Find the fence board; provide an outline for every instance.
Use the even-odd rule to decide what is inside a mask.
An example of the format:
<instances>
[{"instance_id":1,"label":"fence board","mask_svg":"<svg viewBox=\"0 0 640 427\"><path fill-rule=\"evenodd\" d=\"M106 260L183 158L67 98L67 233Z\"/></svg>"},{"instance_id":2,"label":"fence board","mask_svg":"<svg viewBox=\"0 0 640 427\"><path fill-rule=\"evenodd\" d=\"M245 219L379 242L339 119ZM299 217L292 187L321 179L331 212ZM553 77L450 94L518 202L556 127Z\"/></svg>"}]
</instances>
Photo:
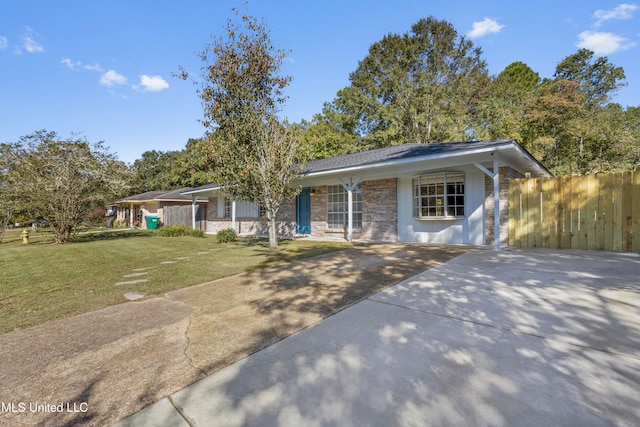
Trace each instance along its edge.
<instances>
[{"instance_id":1,"label":"fence board","mask_svg":"<svg viewBox=\"0 0 640 427\"><path fill-rule=\"evenodd\" d=\"M516 227L517 209L516 202L518 199L516 194L520 188L515 185L508 185L508 213L509 217L508 238L508 244L511 246L516 246L515 240L516 232Z\"/></svg>"},{"instance_id":2,"label":"fence board","mask_svg":"<svg viewBox=\"0 0 640 427\"><path fill-rule=\"evenodd\" d=\"M580 201L581 183L581 177L576 176L571 178L571 186L570 190L571 196L570 215L569 213L570 221L570 238L569 247L580 247L580 207L581 199Z\"/></svg>"},{"instance_id":3,"label":"fence board","mask_svg":"<svg viewBox=\"0 0 640 427\"><path fill-rule=\"evenodd\" d=\"M566 249L571 247L571 204L572 194L571 190L572 182L572 177L562 177L563 185L562 189L563 197L562 222L562 242L561 247Z\"/></svg>"},{"instance_id":4,"label":"fence board","mask_svg":"<svg viewBox=\"0 0 640 427\"><path fill-rule=\"evenodd\" d=\"M558 248L559 231L557 221L559 197L558 196L558 179L546 178L549 182L548 189L549 193L547 199L548 203L547 210L547 216L546 220L548 224L549 232L549 247L554 248Z\"/></svg>"},{"instance_id":5,"label":"fence board","mask_svg":"<svg viewBox=\"0 0 640 427\"><path fill-rule=\"evenodd\" d=\"M607 199L605 181L604 183L603 175L596 175L597 189L598 196L597 197L597 203L598 209L596 213L596 250L605 250L605 237L606 231L605 222L605 206L608 204Z\"/></svg>"},{"instance_id":6,"label":"fence board","mask_svg":"<svg viewBox=\"0 0 640 427\"><path fill-rule=\"evenodd\" d=\"M535 247L535 229L537 214L537 207L535 201L535 180L526 180L525 183L526 193L522 196L526 196L526 206L523 213L526 220L527 227L526 228L526 243L528 247Z\"/></svg>"},{"instance_id":7,"label":"fence board","mask_svg":"<svg viewBox=\"0 0 640 427\"><path fill-rule=\"evenodd\" d=\"M550 193L549 189L550 181L548 178L541 179L540 198L540 207L541 240L541 247L550 247L550 231L552 222L549 219L549 203L548 196Z\"/></svg>"},{"instance_id":8,"label":"fence board","mask_svg":"<svg viewBox=\"0 0 640 427\"><path fill-rule=\"evenodd\" d=\"M585 215L585 227L583 231L585 238L586 246L585 248L589 250L593 250L597 249L596 231L597 213L598 207L597 203L598 199L598 187L595 175L589 175L587 178L587 196Z\"/></svg>"},{"instance_id":9,"label":"fence board","mask_svg":"<svg viewBox=\"0 0 640 427\"><path fill-rule=\"evenodd\" d=\"M633 216L632 221L632 246L631 250L634 252L640 252L640 189L640 171L635 171L633 175L632 206L632 212Z\"/></svg>"},{"instance_id":10,"label":"fence board","mask_svg":"<svg viewBox=\"0 0 640 427\"><path fill-rule=\"evenodd\" d=\"M623 224L623 218L622 209L623 205L622 194L622 185L623 183L622 174L612 174L612 182L611 186L612 192L612 250L618 252L622 250L623 230L622 228Z\"/></svg>"},{"instance_id":11,"label":"fence board","mask_svg":"<svg viewBox=\"0 0 640 427\"><path fill-rule=\"evenodd\" d=\"M622 174L621 198L622 197L621 205L622 225L621 223L622 235L622 245L619 251L626 252L631 251L632 241L632 201L633 197L632 186L632 172L626 172Z\"/></svg>"},{"instance_id":12,"label":"fence board","mask_svg":"<svg viewBox=\"0 0 640 427\"><path fill-rule=\"evenodd\" d=\"M165 206L163 209L164 214L163 222L167 225L174 225L183 224L192 227L192 209L191 205L176 205L174 206ZM196 207L196 229L206 230L206 205L202 204L198 204Z\"/></svg>"},{"instance_id":13,"label":"fence board","mask_svg":"<svg viewBox=\"0 0 640 427\"><path fill-rule=\"evenodd\" d=\"M512 180L509 185L509 244L514 246L535 247L564 248L634 252L640 252L640 173L634 172L603 174L586 176L520 179Z\"/></svg>"}]
</instances>

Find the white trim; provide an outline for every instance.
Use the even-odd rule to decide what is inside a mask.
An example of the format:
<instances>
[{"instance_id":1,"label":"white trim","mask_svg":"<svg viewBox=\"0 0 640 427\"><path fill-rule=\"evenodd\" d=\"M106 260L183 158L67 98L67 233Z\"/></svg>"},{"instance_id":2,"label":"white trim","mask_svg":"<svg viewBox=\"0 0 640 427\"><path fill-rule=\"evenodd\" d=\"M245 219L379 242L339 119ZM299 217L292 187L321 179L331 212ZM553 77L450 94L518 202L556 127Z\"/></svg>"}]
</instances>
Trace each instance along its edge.
<instances>
[{"instance_id":1,"label":"white trim","mask_svg":"<svg viewBox=\"0 0 640 427\"><path fill-rule=\"evenodd\" d=\"M339 180L341 184L348 194L348 233L347 238L349 242L352 242L353 232L353 191L357 189L359 184L362 180L362 177L358 178L353 183L353 178L349 177L349 184L345 183L341 178Z\"/></svg>"},{"instance_id":2,"label":"white trim","mask_svg":"<svg viewBox=\"0 0 640 427\"><path fill-rule=\"evenodd\" d=\"M424 161L435 160L473 155L514 149L518 150L521 154L526 155L526 152L512 141L500 146L493 146L473 149L471 150L463 150L453 153L449 152L425 155L394 160L383 161L379 162L353 166L344 168L337 168L314 172L304 173L299 178L303 179L308 177L312 177L328 175L339 173L345 173L384 167L408 164ZM531 158L531 156L527 156L530 161L537 167L535 159Z\"/></svg>"},{"instance_id":3,"label":"white trim","mask_svg":"<svg viewBox=\"0 0 640 427\"><path fill-rule=\"evenodd\" d=\"M193 196L192 194L192 229L195 230L196 230L196 197L198 197L194 194Z\"/></svg>"}]
</instances>

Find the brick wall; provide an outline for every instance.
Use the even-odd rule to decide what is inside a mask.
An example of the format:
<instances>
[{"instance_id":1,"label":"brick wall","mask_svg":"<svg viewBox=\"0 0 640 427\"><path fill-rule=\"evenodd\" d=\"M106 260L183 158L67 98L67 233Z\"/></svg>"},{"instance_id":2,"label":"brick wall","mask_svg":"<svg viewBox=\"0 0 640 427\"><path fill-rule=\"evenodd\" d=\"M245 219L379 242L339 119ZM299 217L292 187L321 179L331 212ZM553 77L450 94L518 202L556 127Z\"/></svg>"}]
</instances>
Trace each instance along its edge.
<instances>
[{"instance_id":1,"label":"brick wall","mask_svg":"<svg viewBox=\"0 0 640 427\"><path fill-rule=\"evenodd\" d=\"M397 241L397 178L389 179L365 181L360 184L362 191L363 215L362 231L360 238L367 240L390 241Z\"/></svg>"},{"instance_id":2,"label":"brick wall","mask_svg":"<svg viewBox=\"0 0 640 427\"><path fill-rule=\"evenodd\" d=\"M292 238L295 234L295 201L290 201L280 207L277 217L278 236L282 238ZM268 236L268 225L265 218L236 218L236 224L235 231L239 234L253 236ZM208 211L207 232L214 234L224 229L232 228L232 222L231 218L224 218L219 216L218 207L218 197L210 197Z\"/></svg>"},{"instance_id":3,"label":"brick wall","mask_svg":"<svg viewBox=\"0 0 640 427\"><path fill-rule=\"evenodd\" d=\"M355 239L386 241L397 241L397 179L363 181L360 185L362 189L362 205L363 213L362 230L354 230L353 235ZM312 187L311 206L311 236L322 237L329 235L343 235L346 240L346 231L336 232L327 230L327 186Z\"/></svg>"},{"instance_id":4,"label":"brick wall","mask_svg":"<svg viewBox=\"0 0 640 427\"><path fill-rule=\"evenodd\" d=\"M325 235L327 231L327 200L328 186L311 187L311 235L317 237L321 237Z\"/></svg>"},{"instance_id":5,"label":"brick wall","mask_svg":"<svg viewBox=\"0 0 640 427\"><path fill-rule=\"evenodd\" d=\"M524 176L510 167L499 167L499 200L500 216L499 220L500 228L500 245L508 245L508 188L508 180ZM494 206L493 179L485 174L485 240L487 245L494 245Z\"/></svg>"}]
</instances>

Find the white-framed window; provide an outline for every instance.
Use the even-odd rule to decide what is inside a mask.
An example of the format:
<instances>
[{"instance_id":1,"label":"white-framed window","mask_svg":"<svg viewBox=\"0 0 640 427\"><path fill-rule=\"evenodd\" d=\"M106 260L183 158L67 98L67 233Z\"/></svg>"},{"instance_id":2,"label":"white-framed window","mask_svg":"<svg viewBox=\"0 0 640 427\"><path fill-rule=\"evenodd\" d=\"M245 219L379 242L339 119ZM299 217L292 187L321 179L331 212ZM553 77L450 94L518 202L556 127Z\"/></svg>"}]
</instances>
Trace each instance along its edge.
<instances>
[{"instance_id":1,"label":"white-framed window","mask_svg":"<svg viewBox=\"0 0 640 427\"><path fill-rule=\"evenodd\" d=\"M260 218L265 216L266 212L263 207L262 207L257 204L247 201L236 201L236 218ZM224 196L223 201L223 205L219 205L219 212L223 218L231 218L233 209L233 199Z\"/></svg>"},{"instance_id":2,"label":"white-framed window","mask_svg":"<svg viewBox=\"0 0 640 427\"><path fill-rule=\"evenodd\" d=\"M327 189L327 225L329 229L345 230L348 226L348 193L342 185L330 185ZM352 196L353 198L353 229L362 229L362 194L354 191Z\"/></svg>"},{"instance_id":3,"label":"white-framed window","mask_svg":"<svg viewBox=\"0 0 640 427\"><path fill-rule=\"evenodd\" d=\"M225 198L224 201L224 218L231 218L232 216L232 200L228 198Z\"/></svg>"},{"instance_id":4,"label":"white-framed window","mask_svg":"<svg viewBox=\"0 0 640 427\"><path fill-rule=\"evenodd\" d=\"M414 177L412 182L413 190L413 217L430 219L435 218L460 218L465 216L465 177L463 173L457 172L446 172L444 173L422 175Z\"/></svg>"}]
</instances>

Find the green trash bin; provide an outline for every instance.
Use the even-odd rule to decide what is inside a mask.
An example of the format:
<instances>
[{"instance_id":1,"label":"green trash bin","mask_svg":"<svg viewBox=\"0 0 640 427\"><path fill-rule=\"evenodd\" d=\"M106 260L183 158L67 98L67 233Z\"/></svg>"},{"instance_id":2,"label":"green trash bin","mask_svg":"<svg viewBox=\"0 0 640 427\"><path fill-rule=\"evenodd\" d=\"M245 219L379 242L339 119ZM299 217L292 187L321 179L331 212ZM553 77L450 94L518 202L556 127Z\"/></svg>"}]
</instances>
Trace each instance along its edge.
<instances>
[{"instance_id":1,"label":"green trash bin","mask_svg":"<svg viewBox=\"0 0 640 427\"><path fill-rule=\"evenodd\" d=\"M146 229L149 230L154 230L158 228L159 220L160 220L159 216L153 215L148 215L146 216L145 217L146 225Z\"/></svg>"}]
</instances>

